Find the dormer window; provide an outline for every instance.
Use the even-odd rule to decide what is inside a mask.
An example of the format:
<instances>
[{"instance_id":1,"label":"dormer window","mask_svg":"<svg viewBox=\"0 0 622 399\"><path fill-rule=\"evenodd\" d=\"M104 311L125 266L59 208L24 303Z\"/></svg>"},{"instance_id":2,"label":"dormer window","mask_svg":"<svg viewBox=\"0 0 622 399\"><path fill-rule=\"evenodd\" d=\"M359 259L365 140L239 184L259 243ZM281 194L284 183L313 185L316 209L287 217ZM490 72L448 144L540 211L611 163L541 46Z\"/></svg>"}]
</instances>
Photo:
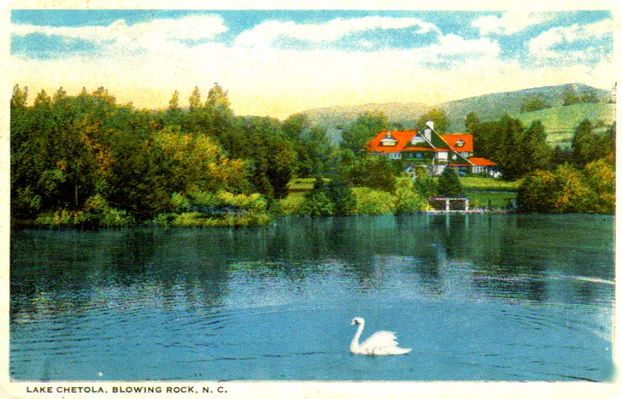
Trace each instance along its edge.
<instances>
[{"instance_id":1,"label":"dormer window","mask_svg":"<svg viewBox=\"0 0 622 399\"><path fill-rule=\"evenodd\" d=\"M458 147L463 147L465 144L466 143L462 140L457 140L455 144L457 148Z\"/></svg>"},{"instance_id":2,"label":"dormer window","mask_svg":"<svg viewBox=\"0 0 622 399\"><path fill-rule=\"evenodd\" d=\"M396 141L392 136L390 132L387 132L386 136L380 141L381 146L395 146L397 142Z\"/></svg>"}]
</instances>

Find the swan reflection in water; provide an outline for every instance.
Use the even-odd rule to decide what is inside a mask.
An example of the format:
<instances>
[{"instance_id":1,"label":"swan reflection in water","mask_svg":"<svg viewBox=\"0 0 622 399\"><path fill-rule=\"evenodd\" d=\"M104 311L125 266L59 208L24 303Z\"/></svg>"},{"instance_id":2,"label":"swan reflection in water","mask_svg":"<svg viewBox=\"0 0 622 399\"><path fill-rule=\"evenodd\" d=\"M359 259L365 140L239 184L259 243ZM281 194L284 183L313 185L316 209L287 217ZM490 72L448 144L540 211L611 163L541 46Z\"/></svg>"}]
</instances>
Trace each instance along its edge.
<instances>
[{"instance_id":1,"label":"swan reflection in water","mask_svg":"<svg viewBox=\"0 0 622 399\"><path fill-rule=\"evenodd\" d=\"M378 331L372 335L363 342L359 344L359 339L364 328L365 322L362 317L355 317L352 321L352 325L358 325L358 328L351 342L350 350L353 354L364 355L401 355L409 353L412 349L408 348L400 348L398 345L397 339L394 333L389 331Z\"/></svg>"}]
</instances>

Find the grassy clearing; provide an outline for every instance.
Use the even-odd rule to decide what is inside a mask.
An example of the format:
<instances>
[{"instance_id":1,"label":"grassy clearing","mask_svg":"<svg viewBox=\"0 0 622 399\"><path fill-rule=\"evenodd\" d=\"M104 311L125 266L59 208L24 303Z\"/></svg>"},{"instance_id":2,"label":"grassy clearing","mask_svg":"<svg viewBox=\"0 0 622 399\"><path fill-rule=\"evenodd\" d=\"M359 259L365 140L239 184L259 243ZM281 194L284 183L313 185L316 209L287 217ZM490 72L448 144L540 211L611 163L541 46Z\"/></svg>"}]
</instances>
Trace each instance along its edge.
<instances>
[{"instance_id":1,"label":"grassy clearing","mask_svg":"<svg viewBox=\"0 0 622 399\"><path fill-rule=\"evenodd\" d=\"M517 193L513 191L493 191L471 190L467 190L466 195L471 204L471 208L478 208L482 207L485 208L489 206L493 209L506 209L512 200L516 199Z\"/></svg>"},{"instance_id":2,"label":"grassy clearing","mask_svg":"<svg viewBox=\"0 0 622 399\"><path fill-rule=\"evenodd\" d=\"M513 181L507 181L486 177L472 176L467 177L460 177L460 181L464 189L468 191L471 190L482 190L505 191L513 191L517 190L521 183L520 179Z\"/></svg>"},{"instance_id":3,"label":"grassy clearing","mask_svg":"<svg viewBox=\"0 0 622 399\"><path fill-rule=\"evenodd\" d=\"M288 184L288 190L290 193L301 192L305 192L313 190L314 183L316 178L293 178ZM330 179L323 177L324 183L330 182Z\"/></svg>"}]
</instances>

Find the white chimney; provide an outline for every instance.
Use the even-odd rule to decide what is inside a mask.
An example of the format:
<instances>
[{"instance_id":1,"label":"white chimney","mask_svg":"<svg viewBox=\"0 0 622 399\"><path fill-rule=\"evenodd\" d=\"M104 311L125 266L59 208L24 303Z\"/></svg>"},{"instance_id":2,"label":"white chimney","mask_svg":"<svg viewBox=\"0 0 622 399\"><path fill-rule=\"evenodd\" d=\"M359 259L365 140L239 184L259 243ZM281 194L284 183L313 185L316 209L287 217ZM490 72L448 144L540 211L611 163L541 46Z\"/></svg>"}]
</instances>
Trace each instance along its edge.
<instances>
[{"instance_id":1,"label":"white chimney","mask_svg":"<svg viewBox=\"0 0 622 399\"><path fill-rule=\"evenodd\" d=\"M434 122L431 120L430 120L426 122L426 126L430 127L433 131L434 129Z\"/></svg>"}]
</instances>

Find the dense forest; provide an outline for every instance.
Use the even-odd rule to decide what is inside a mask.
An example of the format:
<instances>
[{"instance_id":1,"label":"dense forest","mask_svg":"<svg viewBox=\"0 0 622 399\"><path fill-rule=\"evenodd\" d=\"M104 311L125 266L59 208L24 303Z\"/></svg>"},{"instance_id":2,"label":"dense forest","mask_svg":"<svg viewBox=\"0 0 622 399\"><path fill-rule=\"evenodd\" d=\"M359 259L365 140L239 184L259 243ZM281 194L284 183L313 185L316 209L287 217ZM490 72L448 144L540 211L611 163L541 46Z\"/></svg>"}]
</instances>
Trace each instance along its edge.
<instances>
[{"instance_id":1,"label":"dense forest","mask_svg":"<svg viewBox=\"0 0 622 399\"><path fill-rule=\"evenodd\" d=\"M147 223L178 226L242 226L268 223L275 215L294 214L313 216L396 213L409 213L430 209L426 199L434 194L460 193L460 181L448 170L447 175L437 179L418 172L416 181L402 175L403 163L365 154L365 145L380 129L402 127L390 123L382 113L365 113L343 128L340 144L332 142L323 128L312 125L307 116L298 113L282 121L269 117L235 116L225 91L216 83L203 99L197 87L183 106L178 91L173 93L166 110L140 110L129 104L118 104L114 96L102 87L90 93L85 89L73 97L60 88L51 96L41 90L29 105L28 89L15 85L11 101L11 221L15 225L62 226L118 226ZM577 127L571 151L547 148L543 125L536 121L526 128L507 115L496 121L480 122L474 112L466 116L467 130L474 134L476 152L498 163L507 179L524 178L519 193L519 211L613 213L614 155L615 125L605 130L586 121ZM314 179L313 188L294 201L287 188L294 177ZM433 110L419 117L419 123L431 118L441 128L447 119L441 110Z\"/></svg>"}]
</instances>

